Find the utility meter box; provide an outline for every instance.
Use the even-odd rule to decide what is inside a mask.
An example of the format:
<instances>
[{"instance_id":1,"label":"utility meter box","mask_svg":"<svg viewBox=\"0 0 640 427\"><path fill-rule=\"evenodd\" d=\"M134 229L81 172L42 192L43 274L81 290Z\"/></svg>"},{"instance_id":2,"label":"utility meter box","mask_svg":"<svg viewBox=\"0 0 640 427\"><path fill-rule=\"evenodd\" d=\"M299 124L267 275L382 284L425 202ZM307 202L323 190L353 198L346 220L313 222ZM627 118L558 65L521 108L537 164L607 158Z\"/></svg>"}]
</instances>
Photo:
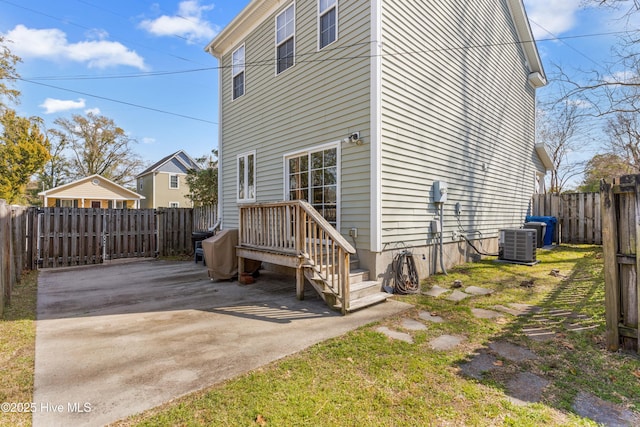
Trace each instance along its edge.
<instances>
[{"instance_id":1,"label":"utility meter box","mask_svg":"<svg viewBox=\"0 0 640 427\"><path fill-rule=\"evenodd\" d=\"M448 185L445 181L434 181L433 186L433 199L434 203L443 203L447 201Z\"/></svg>"}]
</instances>

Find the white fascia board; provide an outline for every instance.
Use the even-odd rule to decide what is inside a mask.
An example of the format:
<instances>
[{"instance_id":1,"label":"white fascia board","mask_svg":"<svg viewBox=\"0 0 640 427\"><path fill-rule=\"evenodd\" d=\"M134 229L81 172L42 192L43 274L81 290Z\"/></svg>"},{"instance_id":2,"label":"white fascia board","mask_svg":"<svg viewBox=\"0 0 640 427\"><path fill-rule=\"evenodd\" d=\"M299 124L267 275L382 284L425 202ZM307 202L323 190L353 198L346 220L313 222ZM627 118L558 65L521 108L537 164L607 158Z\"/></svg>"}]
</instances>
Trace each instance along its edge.
<instances>
[{"instance_id":1,"label":"white fascia board","mask_svg":"<svg viewBox=\"0 0 640 427\"><path fill-rule=\"evenodd\" d=\"M280 7L291 2L291 0L253 0L205 47L205 51L215 57L220 58L227 53L243 40L265 20L275 12Z\"/></svg>"},{"instance_id":2,"label":"white fascia board","mask_svg":"<svg viewBox=\"0 0 640 427\"><path fill-rule=\"evenodd\" d=\"M535 150L543 165L547 171L554 169L553 162L550 156L544 143L536 143L535 146Z\"/></svg>"},{"instance_id":3,"label":"white fascia board","mask_svg":"<svg viewBox=\"0 0 640 427\"><path fill-rule=\"evenodd\" d=\"M524 5L522 0L507 0L507 4L513 20L519 40L524 51L529 68L530 73L529 80L533 87L537 88L546 85L546 79L544 70L526 12Z\"/></svg>"}]
</instances>

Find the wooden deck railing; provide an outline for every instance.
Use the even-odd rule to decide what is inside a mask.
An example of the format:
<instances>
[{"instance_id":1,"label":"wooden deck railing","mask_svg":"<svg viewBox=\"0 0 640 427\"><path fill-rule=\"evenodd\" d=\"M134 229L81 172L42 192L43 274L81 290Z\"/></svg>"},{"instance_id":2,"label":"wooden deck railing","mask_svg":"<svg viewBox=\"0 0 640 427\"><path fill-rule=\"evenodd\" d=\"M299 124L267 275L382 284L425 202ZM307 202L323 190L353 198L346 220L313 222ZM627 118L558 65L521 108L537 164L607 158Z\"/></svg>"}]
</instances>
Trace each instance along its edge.
<instances>
[{"instance_id":1,"label":"wooden deck railing","mask_svg":"<svg viewBox=\"0 0 640 427\"><path fill-rule=\"evenodd\" d=\"M356 252L346 239L307 202L297 200L295 201L264 203L240 206L240 215L239 245L244 248L301 257L302 261L297 268L298 295L300 299L304 282L304 268L314 271L313 276L322 281L328 291L332 293L344 314L349 309L349 290L350 256Z\"/></svg>"}]
</instances>

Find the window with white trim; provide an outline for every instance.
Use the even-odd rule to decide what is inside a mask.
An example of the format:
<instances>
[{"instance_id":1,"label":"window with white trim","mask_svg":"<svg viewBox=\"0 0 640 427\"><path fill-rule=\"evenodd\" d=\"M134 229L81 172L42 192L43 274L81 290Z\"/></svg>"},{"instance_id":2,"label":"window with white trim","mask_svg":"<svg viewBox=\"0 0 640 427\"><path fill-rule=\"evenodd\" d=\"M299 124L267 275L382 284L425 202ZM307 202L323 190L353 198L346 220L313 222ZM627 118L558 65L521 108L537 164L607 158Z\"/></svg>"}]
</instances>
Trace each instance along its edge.
<instances>
[{"instance_id":1,"label":"window with white trim","mask_svg":"<svg viewBox=\"0 0 640 427\"><path fill-rule=\"evenodd\" d=\"M337 0L319 0L319 49L323 48L337 40Z\"/></svg>"},{"instance_id":2,"label":"window with white trim","mask_svg":"<svg viewBox=\"0 0 640 427\"><path fill-rule=\"evenodd\" d=\"M235 50L232 55L232 86L233 98L234 100L241 96L243 96L245 92L245 46L243 45Z\"/></svg>"},{"instance_id":3,"label":"window with white trim","mask_svg":"<svg viewBox=\"0 0 640 427\"><path fill-rule=\"evenodd\" d=\"M242 154L237 157L237 202L251 202L256 200L255 184L256 180L255 172L256 170L256 155L255 150L251 152Z\"/></svg>"},{"instance_id":4,"label":"window with white trim","mask_svg":"<svg viewBox=\"0 0 640 427\"><path fill-rule=\"evenodd\" d=\"M337 146L294 155L286 158L287 174L287 196L289 200L307 200L332 226L337 227L337 205L338 183Z\"/></svg>"},{"instance_id":5,"label":"window with white trim","mask_svg":"<svg viewBox=\"0 0 640 427\"><path fill-rule=\"evenodd\" d=\"M179 179L178 175L170 175L170 179L169 186L170 189L178 189L179 187Z\"/></svg>"},{"instance_id":6,"label":"window with white trim","mask_svg":"<svg viewBox=\"0 0 640 427\"><path fill-rule=\"evenodd\" d=\"M295 5L293 4L276 16L276 75L286 70L294 65L295 51Z\"/></svg>"},{"instance_id":7,"label":"window with white trim","mask_svg":"<svg viewBox=\"0 0 640 427\"><path fill-rule=\"evenodd\" d=\"M139 190L140 191L144 190L143 189L143 180L141 177L138 181L139 185L138 184Z\"/></svg>"},{"instance_id":8,"label":"window with white trim","mask_svg":"<svg viewBox=\"0 0 640 427\"><path fill-rule=\"evenodd\" d=\"M179 208L179 202L169 202L169 207L172 208Z\"/></svg>"}]
</instances>

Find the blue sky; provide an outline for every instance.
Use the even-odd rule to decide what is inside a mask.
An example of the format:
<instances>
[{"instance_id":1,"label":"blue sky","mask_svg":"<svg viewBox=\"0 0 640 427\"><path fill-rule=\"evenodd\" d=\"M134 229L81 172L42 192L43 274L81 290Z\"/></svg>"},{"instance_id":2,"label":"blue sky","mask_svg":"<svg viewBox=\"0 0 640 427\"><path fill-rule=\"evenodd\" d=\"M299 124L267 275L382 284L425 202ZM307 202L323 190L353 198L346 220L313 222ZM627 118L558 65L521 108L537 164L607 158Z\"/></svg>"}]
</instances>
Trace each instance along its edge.
<instances>
[{"instance_id":1,"label":"blue sky","mask_svg":"<svg viewBox=\"0 0 640 427\"><path fill-rule=\"evenodd\" d=\"M17 109L21 115L42 117L51 128L55 119L92 111L110 118L139 142L134 148L146 161L153 162L179 149L184 149L195 158L207 154L217 145L218 122L217 105L217 60L204 52L204 46L248 4L248 0L183 1L111 0L0 0L0 33L12 41L9 48L24 60L17 69L23 79L15 85L23 94ZM602 9L580 9L581 0L525 0L532 28L538 38L545 39L575 35L609 32L622 28L622 22L613 19L616 13ZM595 68L606 59L613 36L600 36L538 43L541 56L548 71L557 63L568 69Z\"/></svg>"}]
</instances>

